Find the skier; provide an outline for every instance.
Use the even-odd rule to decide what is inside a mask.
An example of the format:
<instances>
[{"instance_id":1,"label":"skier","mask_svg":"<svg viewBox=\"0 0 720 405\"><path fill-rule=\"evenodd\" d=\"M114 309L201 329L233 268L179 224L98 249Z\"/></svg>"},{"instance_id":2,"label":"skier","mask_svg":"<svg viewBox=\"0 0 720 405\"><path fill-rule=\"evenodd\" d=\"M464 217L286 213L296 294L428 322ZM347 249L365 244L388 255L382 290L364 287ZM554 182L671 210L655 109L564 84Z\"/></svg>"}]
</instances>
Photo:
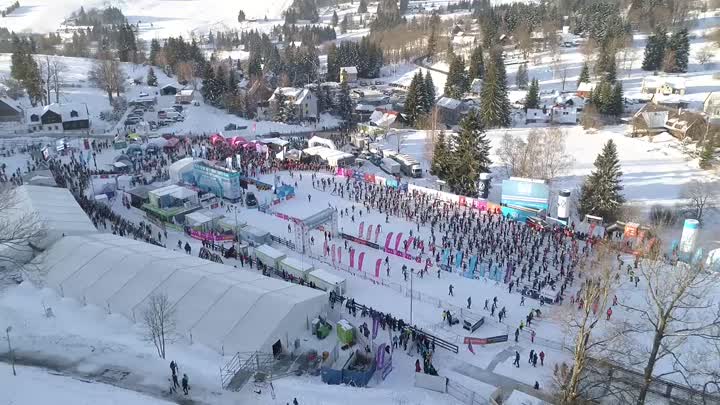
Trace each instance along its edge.
<instances>
[{"instance_id":1,"label":"skier","mask_svg":"<svg viewBox=\"0 0 720 405\"><path fill-rule=\"evenodd\" d=\"M610 320L613 310L612 312L612 308L608 308L607 312L607 316L606 320Z\"/></svg>"},{"instance_id":2,"label":"skier","mask_svg":"<svg viewBox=\"0 0 720 405\"><path fill-rule=\"evenodd\" d=\"M525 304L525 296L523 296L521 297L520 306L524 306Z\"/></svg>"},{"instance_id":3,"label":"skier","mask_svg":"<svg viewBox=\"0 0 720 405\"><path fill-rule=\"evenodd\" d=\"M310 204L311 200L311 196L312 195L308 194L308 201Z\"/></svg>"},{"instance_id":4,"label":"skier","mask_svg":"<svg viewBox=\"0 0 720 405\"><path fill-rule=\"evenodd\" d=\"M293 401L293 405L299 405L299 404L296 398L294 398Z\"/></svg>"},{"instance_id":5,"label":"skier","mask_svg":"<svg viewBox=\"0 0 720 405\"><path fill-rule=\"evenodd\" d=\"M545 355L544 351L541 351L539 355L540 360L541 364L541 366L544 366L544 361Z\"/></svg>"},{"instance_id":6,"label":"skier","mask_svg":"<svg viewBox=\"0 0 720 405\"><path fill-rule=\"evenodd\" d=\"M173 361L171 361L170 366L172 375L176 375L177 371L177 363Z\"/></svg>"},{"instance_id":7,"label":"skier","mask_svg":"<svg viewBox=\"0 0 720 405\"><path fill-rule=\"evenodd\" d=\"M488 301L490 300L486 299L485 298L484 304L484 308L482 309L487 310L488 310Z\"/></svg>"},{"instance_id":8,"label":"skier","mask_svg":"<svg viewBox=\"0 0 720 405\"><path fill-rule=\"evenodd\" d=\"M536 334L535 330L532 330L531 333L531 343L534 343L534 339L536 335Z\"/></svg>"},{"instance_id":9,"label":"skier","mask_svg":"<svg viewBox=\"0 0 720 405\"><path fill-rule=\"evenodd\" d=\"M537 380L534 385L534 389L539 390L539 383Z\"/></svg>"},{"instance_id":10,"label":"skier","mask_svg":"<svg viewBox=\"0 0 720 405\"><path fill-rule=\"evenodd\" d=\"M468 297L467 300L467 309L471 309L471 297Z\"/></svg>"},{"instance_id":11,"label":"skier","mask_svg":"<svg viewBox=\"0 0 720 405\"><path fill-rule=\"evenodd\" d=\"M449 287L449 294L447 295L452 296L454 296L453 292L453 288L454 288L452 284L450 284Z\"/></svg>"},{"instance_id":12,"label":"skier","mask_svg":"<svg viewBox=\"0 0 720 405\"><path fill-rule=\"evenodd\" d=\"M532 362L534 356L534 352L535 354L534 350L531 350L529 354L528 364L532 363Z\"/></svg>"},{"instance_id":13,"label":"skier","mask_svg":"<svg viewBox=\"0 0 720 405\"><path fill-rule=\"evenodd\" d=\"M536 367L538 359L538 355L536 352L533 356L532 363L534 368L535 367Z\"/></svg>"},{"instance_id":14,"label":"skier","mask_svg":"<svg viewBox=\"0 0 720 405\"><path fill-rule=\"evenodd\" d=\"M415 367L415 371L416 373L420 373L422 371L419 359L416 359Z\"/></svg>"},{"instance_id":15,"label":"skier","mask_svg":"<svg viewBox=\"0 0 720 405\"><path fill-rule=\"evenodd\" d=\"M520 355L518 351L515 351L515 359L513 363L518 369L519 367Z\"/></svg>"},{"instance_id":16,"label":"skier","mask_svg":"<svg viewBox=\"0 0 720 405\"><path fill-rule=\"evenodd\" d=\"M182 386L184 394L184 395L188 395L189 387L189 380L187 374L183 374L182 382Z\"/></svg>"},{"instance_id":17,"label":"skier","mask_svg":"<svg viewBox=\"0 0 720 405\"><path fill-rule=\"evenodd\" d=\"M175 392L177 391L177 388L181 385L178 383L178 379L177 374L173 373L172 376L172 380L173 384L172 391Z\"/></svg>"},{"instance_id":18,"label":"skier","mask_svg":"<svg viewBox=\"0 0 720 405\"><path fill-rule=\"evenodd\" d=\"M516 328L515 335L515 342L518 342L519 334L520 334L519 329Z\"/></svg>"}]
</instances>

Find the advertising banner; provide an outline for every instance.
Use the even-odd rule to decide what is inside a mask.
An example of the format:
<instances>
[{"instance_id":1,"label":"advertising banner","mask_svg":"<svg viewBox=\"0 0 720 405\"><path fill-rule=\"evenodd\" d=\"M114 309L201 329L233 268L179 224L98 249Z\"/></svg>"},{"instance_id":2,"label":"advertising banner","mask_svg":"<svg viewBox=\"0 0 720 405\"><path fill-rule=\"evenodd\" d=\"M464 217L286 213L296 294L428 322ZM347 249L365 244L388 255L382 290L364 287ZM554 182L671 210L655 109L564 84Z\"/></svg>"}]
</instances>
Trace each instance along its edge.
<instances>
[{"instance_id":1,"label":"advertising banner","mask_svg":"<svg viewBox=\"0 0 720 405\"><path fill-rule=\"evenodd\" d=\"M365 239L370 240L371 238L373 227L373 226L374 225L370 224L367 230L367 235Z\"/></svg>"},{"instance_id":2,"label":"advertising banner","mask_svg":"<svg viewBox=\"0 0 720 405\"><path fill-rule=\"evenodd\" d=\"M382 261L382 259L377 259L375 269L375 277L378 278L380 277L380 269Z\"/></svg>"},{"instance_id":3,"label":"advertising banner","mask_svg":"<svg viewBox=\"0 0 720 405\"><path fill-rule=\"evenodd\" d=\"M504 342L508 341L508 334L491 337L486 338L466 337L464 339L464 344L473 344L482 345L498 343Z\"/></svg>"},{"instance_id":4,"label":"advertising banner","mask_svg":"<svg viewBox=\"0 0 720 405\"><path fill-rule=\"evenodd\" d=\"M363 237L364 223L364 221L362 221L359 225L359 230L358 235L361 239Z\"/></svg>"},{"instance_id":5,"label":"advertising banner","mask_svg":"<svg viewBox=\"0 0 720 405\"><path fill-rule=\"evenodd\" d=\"M385 252L392 254L394 253L394 250L390 247L391 241L393 234L393 232L389 232L387 236L384 248Z\"/></svg>"},{"instance_id":6,"label":"advertising banner","mask_svg":"<svg viewBox=\"0 0 720 405\"><path fill-rule=\"evenodd\" d=\"M358 270L361 271L362 271L363 264L365 256L365 252L361 252L359 256L358 265Z\"/></svg>"},{"instance_id":7,"label":"advertising banner","mask_svg":"<svg viewBox=\"0 0 720 405\"><path fill-rule=\"evenodd\" d=\"M381 230L381 226L382 225L378 224L375 231L375 236L374 243L377 243L378 238Z\"/></svg>"},{"instance_id":8,"label":"advertising banner","mask_svg":"<svg viewBox=\"0 0 720 405\"><path fill-rule=\"evenodd\" d=\"M354 264L355 260L354 261L355 255L355 250L351 248L350 251L350 267L353 268L354 268Z\"/></svg>"}]
</instances>

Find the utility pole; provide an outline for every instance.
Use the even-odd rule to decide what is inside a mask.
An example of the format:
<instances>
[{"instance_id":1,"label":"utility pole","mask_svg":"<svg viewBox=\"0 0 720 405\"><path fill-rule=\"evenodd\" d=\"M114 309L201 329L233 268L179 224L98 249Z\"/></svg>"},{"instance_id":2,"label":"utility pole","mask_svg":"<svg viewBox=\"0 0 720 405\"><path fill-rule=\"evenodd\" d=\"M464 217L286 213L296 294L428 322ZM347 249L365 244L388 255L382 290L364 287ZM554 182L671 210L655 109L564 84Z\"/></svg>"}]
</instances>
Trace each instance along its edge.
<instances>
[{"instance_id":1,"label":"utility pole","mask_svg":"<svg viewBox=\"0 0 720 405\"><path fill-rule=\"evenodd\" d=\"M410 312L410 324L412 327L413 323L413 280L414 270L413 272L411 268L411 287Z\"/></svg>"},{"instance_id":2,"label":"utility pole","mask_svg":"<svg viewBox=\"0 0 720 405\"><path fill-rule=\"evenodd\" d=\"M12 326L8 326L6 329L6 335L8 343L8 351L11 361L13 375L16 376L15 361L14 352L13 354L10 337L9 333L12 331Z\"/></svg>"}]
</instances>

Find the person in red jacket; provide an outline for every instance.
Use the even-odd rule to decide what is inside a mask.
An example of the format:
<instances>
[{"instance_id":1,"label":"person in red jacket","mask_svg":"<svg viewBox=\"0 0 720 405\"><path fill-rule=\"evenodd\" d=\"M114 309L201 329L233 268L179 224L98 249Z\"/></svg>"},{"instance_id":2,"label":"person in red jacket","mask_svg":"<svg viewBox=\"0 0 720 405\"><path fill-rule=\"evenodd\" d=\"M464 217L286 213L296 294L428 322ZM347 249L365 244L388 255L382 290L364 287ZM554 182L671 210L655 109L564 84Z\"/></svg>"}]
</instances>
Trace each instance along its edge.
<instances>
[{"instance_id":1,"label":"person in red jacket","mask_svg":"<svg viewBox=\"0 0 720 405\"><path fill-rule=\"evenodd\" d=\"M610 320L612 313L612 308L608 308L607 313L607 318L605 319Z\"/></svg>"},{"instance_id":2,"label":"person in red jacket","mask_svg":"<svg viewBox=\"0 0 720 405\"><path fill-rule=\"evenodd\" d=\"M415 365L416 373L418 373L422 372L422 371L419 359L417 359Z\"/></svg>"}]
</instances>

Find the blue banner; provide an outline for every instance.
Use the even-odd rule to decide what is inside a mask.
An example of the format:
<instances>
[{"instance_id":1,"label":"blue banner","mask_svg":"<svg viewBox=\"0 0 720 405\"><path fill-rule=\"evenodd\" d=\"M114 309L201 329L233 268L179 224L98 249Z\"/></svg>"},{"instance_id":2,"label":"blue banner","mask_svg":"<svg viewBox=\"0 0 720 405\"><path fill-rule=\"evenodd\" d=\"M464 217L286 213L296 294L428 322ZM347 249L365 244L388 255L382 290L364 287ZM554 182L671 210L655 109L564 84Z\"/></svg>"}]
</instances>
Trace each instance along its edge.
<instances>
[{"instance_id":1,"label":"blue banner","mask_svg":"<svg viewBox=\"0 0 720 405\"><path fill-rule=\"evenodd\" d=\"M461 251L457 251L455 255L455 265L456 269L460 269L461 268L463 255Z\"/></svg>"},{"instance_id":2,"label":"blue banner","mask_svg":"<svg viewBox=\"0 0 720 405\"><path fill-rule=\"evenodd\" d=\"M446 266L449 264L450 250L448 249L444 249L442 253L442 256L441 261L442 265Z\"/></svg>"}]
</instances>

